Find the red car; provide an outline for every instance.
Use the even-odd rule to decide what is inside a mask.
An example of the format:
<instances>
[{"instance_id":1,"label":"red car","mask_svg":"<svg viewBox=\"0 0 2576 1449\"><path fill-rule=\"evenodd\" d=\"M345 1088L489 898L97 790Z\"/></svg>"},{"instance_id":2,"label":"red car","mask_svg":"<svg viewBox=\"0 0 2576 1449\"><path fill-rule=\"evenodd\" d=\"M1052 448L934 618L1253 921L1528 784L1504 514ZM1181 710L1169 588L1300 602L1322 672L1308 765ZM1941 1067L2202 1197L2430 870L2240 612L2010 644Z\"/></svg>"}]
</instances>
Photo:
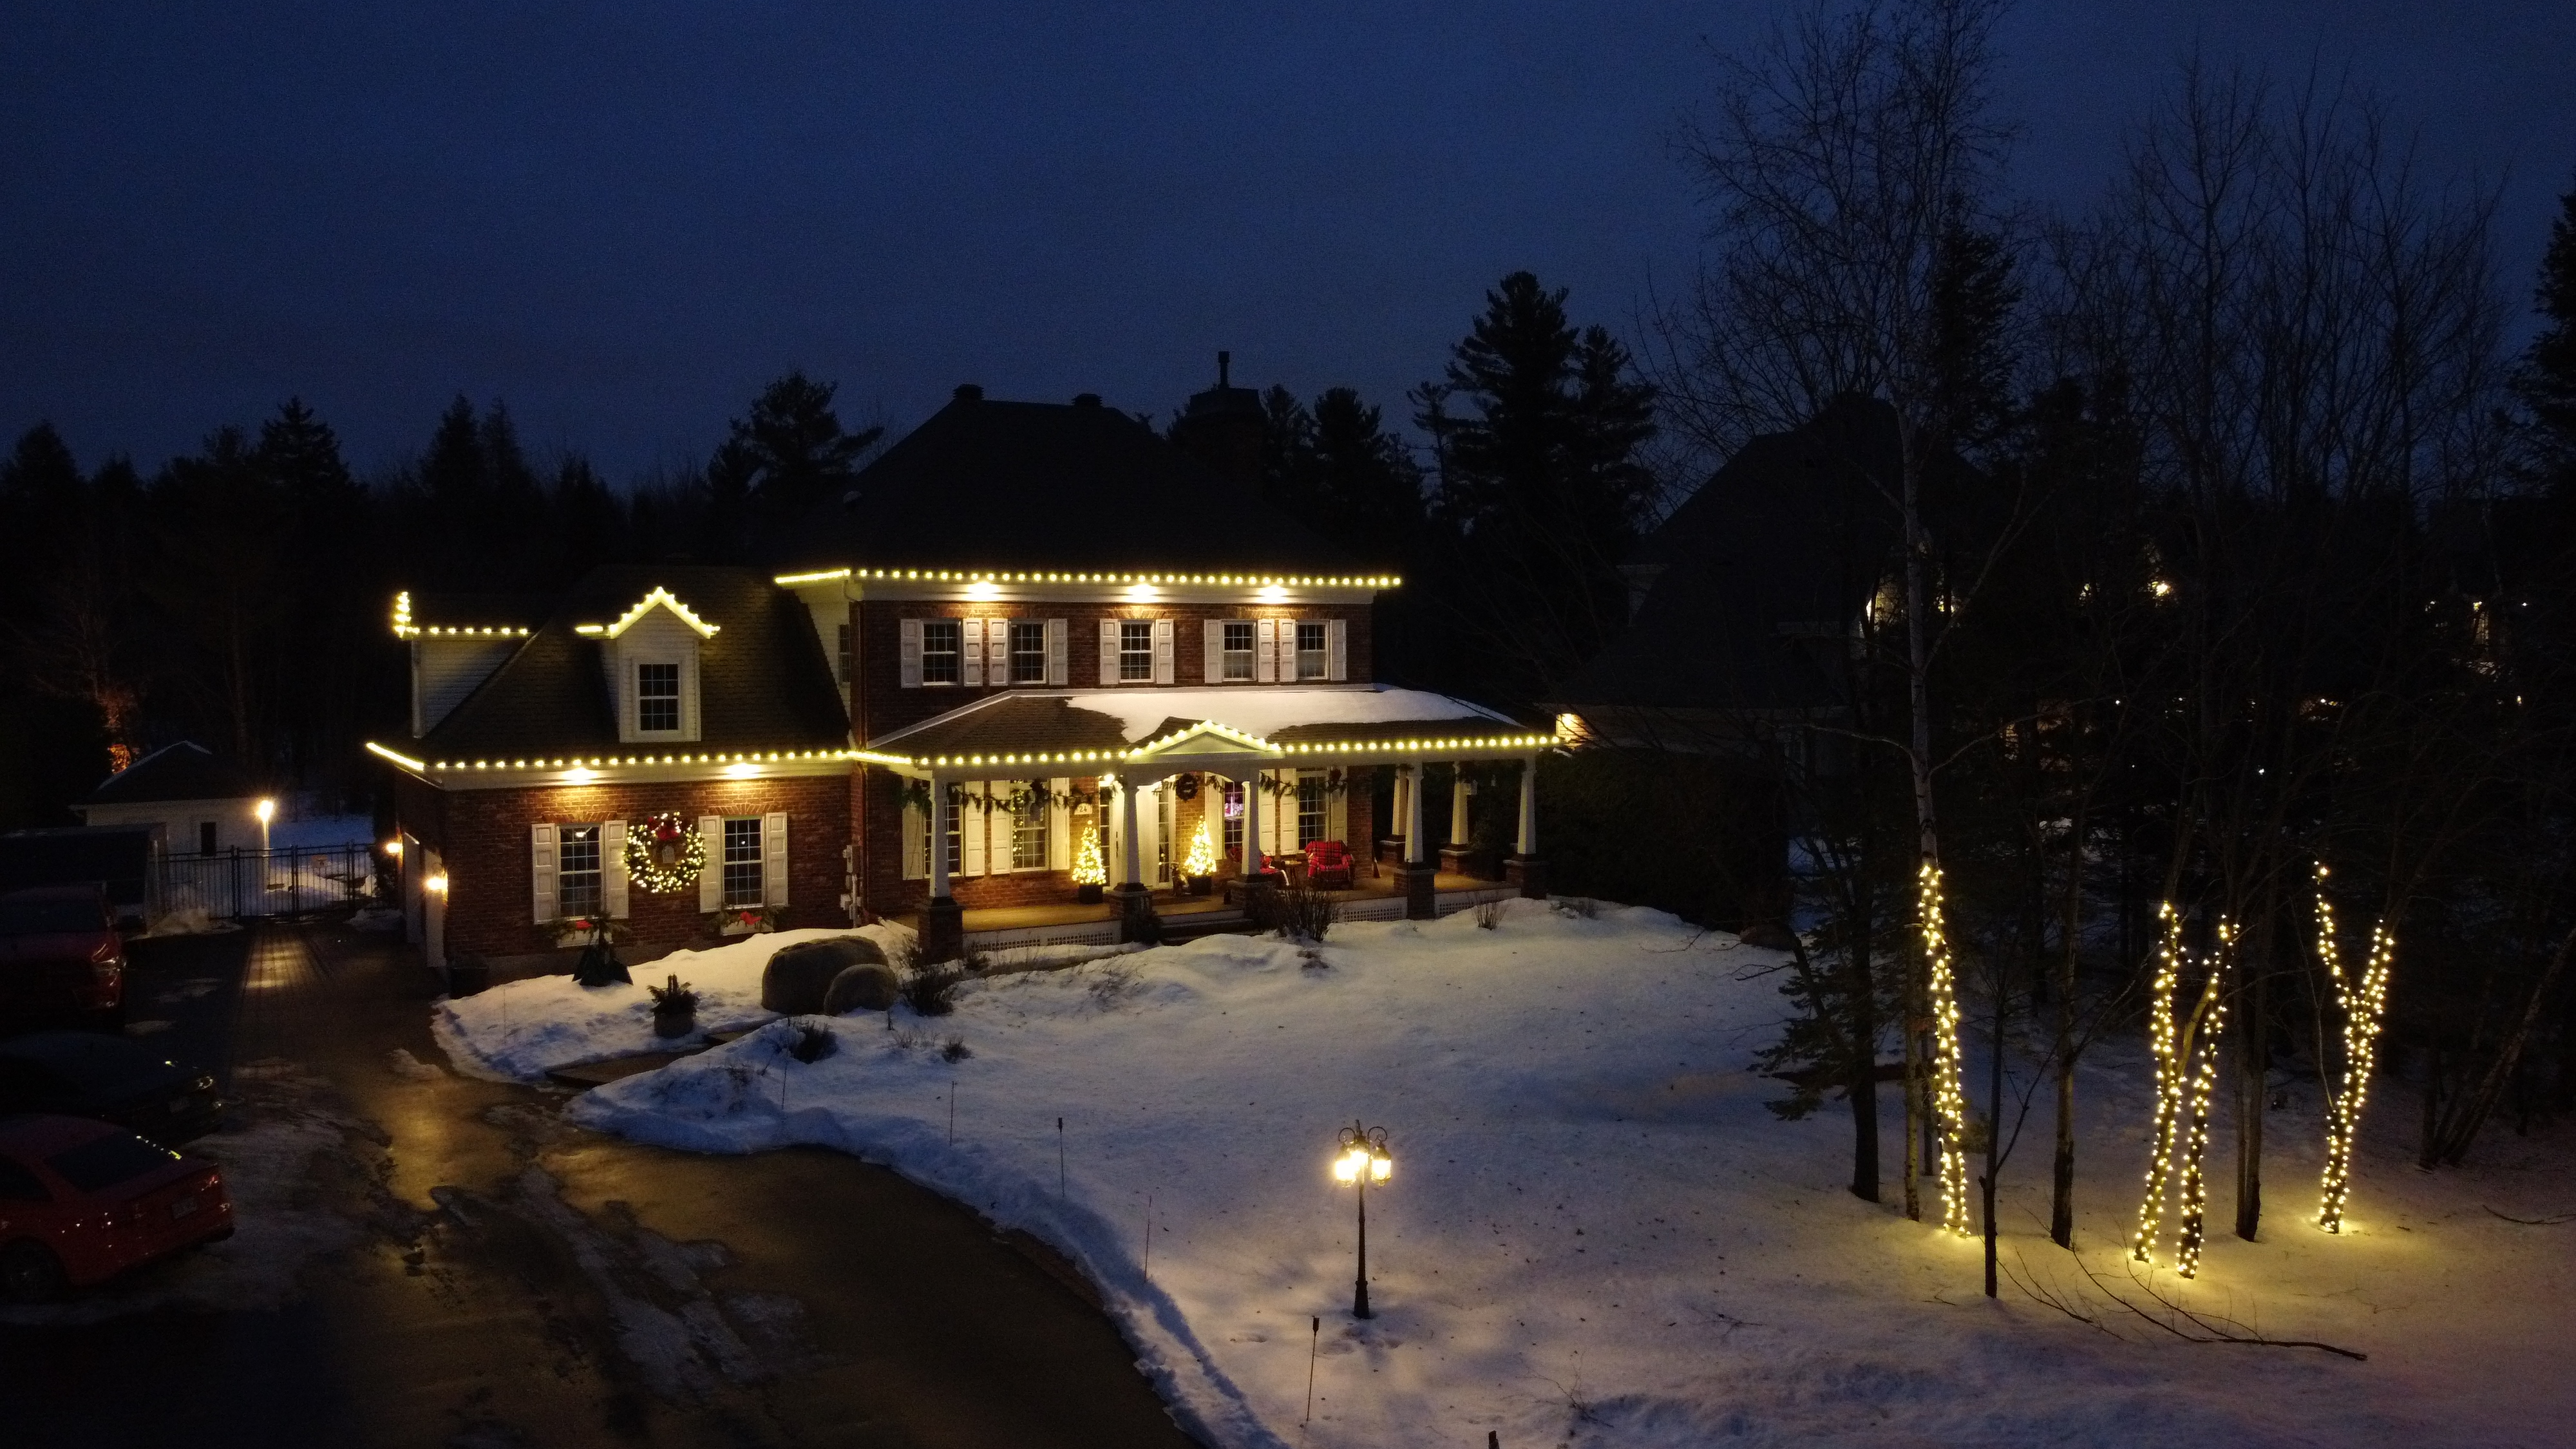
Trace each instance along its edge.
<instances>
[{"instance_id":1,"label":"red car","mask_svg":"<svg viewBox=\"0 0 2576 1449\"><path fill-rule=\"evenodd\" d=\"M45 1301L69 1286L86 1286L197 1243L225 1238L233 1233L233 1211L217 1164L168 1150L106 1123L60 1116L24 1115L0 1119L0 1298L18 1302Z\"/></svg>"},{"instance_id":2,"label":"red car","mask_svg":"<svg viewBox=\"0 0 2576 1449\"><path fill-rule=\"evenodd\" d=\"M106 1030L122 1030L126 958L104 887L94 884L33 887L0 895L0 1018L43 1021L75 1017Z\"/></svg>"}]
</instances>

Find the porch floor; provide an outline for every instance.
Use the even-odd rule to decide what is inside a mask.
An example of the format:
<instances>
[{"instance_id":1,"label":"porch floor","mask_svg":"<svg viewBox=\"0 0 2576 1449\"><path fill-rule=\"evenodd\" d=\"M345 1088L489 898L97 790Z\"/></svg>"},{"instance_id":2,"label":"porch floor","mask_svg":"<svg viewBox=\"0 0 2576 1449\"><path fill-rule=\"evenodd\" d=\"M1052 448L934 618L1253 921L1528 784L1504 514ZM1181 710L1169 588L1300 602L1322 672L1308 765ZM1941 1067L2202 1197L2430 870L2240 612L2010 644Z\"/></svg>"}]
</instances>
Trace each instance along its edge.
<instances>
[{"instance_id":1,"label":"porch floor","mask_svg":"<svg viewBox=\"0 0 2576 1449\"><path fill-rule=\"evenodd\" d=\"M1115 941L1118 925L1113 904L1066 903L964 910L963 927L969 945L983 948ZM1152 892L1156 913L1168 924L1186 934L1225 929L1242 918L1240 910L1217 893L1195 897L1160 888ZM1402 896L1394 868L1381 866L1378 876L1358 875L1354 888L1328 892L1357 918L1381 918L1400 914ZM1434 878L1435 910L1444 915L1479 900L1517 893L1505 883L1468 875L1439 872ZM921 913L915 912L893 918L919 929Z\"/></svg>"}]
</instances>

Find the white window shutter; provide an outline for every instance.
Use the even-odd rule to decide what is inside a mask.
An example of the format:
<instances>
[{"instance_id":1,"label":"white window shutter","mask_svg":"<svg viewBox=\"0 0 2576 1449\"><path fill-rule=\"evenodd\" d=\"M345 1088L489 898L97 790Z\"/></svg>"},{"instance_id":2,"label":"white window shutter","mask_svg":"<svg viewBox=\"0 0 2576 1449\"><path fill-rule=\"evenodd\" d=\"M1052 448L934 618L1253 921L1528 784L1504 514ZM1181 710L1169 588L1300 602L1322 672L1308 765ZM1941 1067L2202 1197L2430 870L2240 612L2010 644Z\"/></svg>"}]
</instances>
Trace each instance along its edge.
<instances>
[{"instance_id":1,"label":"white window shutter","mask_svg":"<svg viewBox=\"0 0 2576 1449\"><path fill-rule=\"evenodd\" d=\"M908 801L901 807L902 835L901 879L928 879L928 821L923 807Z\"/></svg>"},{"instance_id":2,"label":"white window shutter","mask_svg":"<svg viewBox=\"0 0 2576 1449\"><path fill-rule=\"evenodd\" d=\"M763 896L764 904L774 909L789 906L788 816L784 813L769 813L763 816L762 840Z\"/></svg>"},{"instance_id":3,"label":"white window shutter","mask_svg":"<svg viewBox=\"0 0 2576 1449\"><path fill-rule=\"evenodd\" d=\"M601 829L602 900L605 913L613 919L627 917L629 913L629 875L625 857L626 823L620 819L603 822Z\"/></svg>"},{"instance_id":4,"label":"white window shutter","mask_svg":"<svg viewBox=\"0 0 2576 1449\"><path fill-rule=\"evenodd\" d=\"M702 816L697 819L705 860L699 879L699 906L702 911L715 912L723 907L723 852L724 822L722 816Z\"/></svg>"},{"instance_id":5,"label":"white window shutter","mask_svg":"<svg viewBox=\"0 0 2576 1449\"><path fill-rule=\"evenodd\" d=\"M1167 617L1153 621L1152 636L1154 667L1154 682L1159 685L1170 685L1176 682L1175 671L1175 622Z\"/></svg>"},{"instance_id":6,"label":"white window shutter","mask_svg":"<svg viewBox=\"0 0 2576 1449\"><path fill-rule=\"evenodd\" d=\"M1051 618L1045 621L1046 663L1046 683L1053 687L1066 687L1069 683L1069 621L1062 618Z\"/></svg>"},{"instance_id":7,"label":"white window shutter","mask_svg":"<svg viewBox=\"0 0 2576 1449\"><path fill-rule=\"evenodd\" d=\"M1334 619L1326 623L1327 659L1327 679L1334 681L1345 681L1348 677L1348 620Z\"/></svg>"},{"instance_id":8,"label":"white window shutter","mask_svg":"<svg viewBox=\"0 0 2576 1449\"><path fill-rule=\"evenodd\" d=\"M980 687L984 682L984 656L985 620L968 617L960 622L962 684L967 687Z\"/></svg>"},{"instance_id":9,"label":"white window shutter","mask_svg":"<svg viewBox=\"0 0 2576 1449\"><path fill-rule=\"evenodd\" d=\"M964 787L959 807L961 838L961 874L967 877L979 877L988 873L986 835L988 819L985 807L986 787L981 781Z\"/></svg>"},{"instance_id":10,"label":"white window shutter","mask_svg":"<svg viewBox=\"0 0 2576 1449\"><path fill-rule=\"evenodd\" d=\"M1348 796L1346 792L1327 796L1326 838L1342 841L1347 845L1350 841L1349 830Z\"/></svg>"},{"instance_id":11,"label":"white window shutter","mask_svg":"<svg viewBox=\"0 0 2576 1449\"><path fill-rule=\"evenodd\" d=\"M906 688L919 688L922 682L923 621L916 618L906 618L899 621L900 686Z\"/></svg>"},{"instance_id":12,"label":"white window shutter","mask_svg":"<svg viewBox=\"0 0 2576 1449\"><path fill-rule=\"evenodd\" d=\"M1049 870L1070 870L1073 860L1072 819L1070 802L1072 779L1060 777L1042 782L1050 794L1047 841Z\"/></svg>"},{"instance_id":13,"label":"white window shutter","mask_svg":"<svg viewBox=\"0 0 2576 1449\"><path fill-rule=\"evenodd\" d=\"M1208 685L1220 684L1223 679L1223 644L1224 624L1223 620L1202 620L1199 625L1202 639L1203 670L1202 683Z\"/></svg>"},{"instance_id":14,"label":"white window shutter","mask_svg":"<svg viewBox=\"0 0 2576 1449\"><path fill-rule=\"evenodd\" d=\"M1279 676L1277 668L1277 647L1278 621L1266 618L1255 621L1254 682L1277 682Z\"/></svg>"},{"instance_id":15,"label":"white window shutter","mask_svg":"<svg viewBox=\"0 0 2576 1449\"><path fill-rule=\"evenodd\" d=\"M558 900L556 827L551 822L532 825L532 873L534 922L544 924L557 920L560 914Z\"/></svg>"},{"instance_id":16,"label":"white window shutter","mask_svg":"<svg viewBox=\"0 0 2576 1449\"><path fill-rule=\"evenodd\" d=\"M1114 618L1103 618L1099 625L1099 671L1097 686L1104 688L1114 687L1119 683L1120 621Z\"/></svg>"}]
</instances>

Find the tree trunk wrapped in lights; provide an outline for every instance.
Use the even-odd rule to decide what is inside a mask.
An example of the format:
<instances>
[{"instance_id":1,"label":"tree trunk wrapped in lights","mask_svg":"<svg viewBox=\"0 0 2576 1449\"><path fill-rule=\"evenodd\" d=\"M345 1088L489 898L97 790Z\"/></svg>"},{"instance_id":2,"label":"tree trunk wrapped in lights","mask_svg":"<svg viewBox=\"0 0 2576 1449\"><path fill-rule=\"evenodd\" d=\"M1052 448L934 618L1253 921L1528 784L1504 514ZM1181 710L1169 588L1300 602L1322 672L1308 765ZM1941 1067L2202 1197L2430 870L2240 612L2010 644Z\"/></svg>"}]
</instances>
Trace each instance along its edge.
<instances>
[{"instance_id":1,"label":"tree trunk wrapped in lights","mask_svg":"<svg viewBox=\"0 0 2576 1449\"><path fill-rule=\"evenodd\" d=\"M2394 955L2394 937L2383 922L2373 927L2368 958L2358 977L2346 971L2340 957L2333 907L2323 891L2328 869L2319 864L2316 904L2318 947L2343 1024L2344 1071L2339 1089L2327 1075L2327 1152L2322 1178L2319 1224L2329 1233L2339 1233L2350 1190L2351 1152L2367 1097Z\"/></svg>"},{"instance_id":2,"label":"tree trunk wrapped in lights","mask_svg":"<svg viewBox=\"0 0 2576 1449\"><path fill-rule=\"evenodd\" d=\"M2150 1160L2130 1256L2137 1262L2150 1263L2169 1195L2177 1198L2180 1226L2176 1268L2182 1277L2195 1277L2205 1234L2205 1183L2202 1170L2220 1045L2226 1016L2225 990L2233 953L2233 929L2224 919L2217 925L2218 948L2203 961L2206 971L2197 1003L2186 1017L2176 1019L2176 999L2192 954L2184 943L2182 915L2168 901L2159 908L2166 927L2149 1004L2150 1045L2155 1065L2156 1100Z\"/></svg>"},{"instance_id":3,"label":"tree trunk wrapped in lights","mask_svg":"<svg viewBox=\"0 0 2576 1449\"><path fill-rule=\"evenodd\" d=\"M1926 862L1919 871L1919 913L1931 1020L1930 1107L1937 1135L1936 1164L1944 1198L1944 1227L1962 1235L1969 1233L1966 1159L1967 1111L1960 1079L1960 1015L1942 905L1942 875L1938 866Z\"/></svg>"}]
</instances>

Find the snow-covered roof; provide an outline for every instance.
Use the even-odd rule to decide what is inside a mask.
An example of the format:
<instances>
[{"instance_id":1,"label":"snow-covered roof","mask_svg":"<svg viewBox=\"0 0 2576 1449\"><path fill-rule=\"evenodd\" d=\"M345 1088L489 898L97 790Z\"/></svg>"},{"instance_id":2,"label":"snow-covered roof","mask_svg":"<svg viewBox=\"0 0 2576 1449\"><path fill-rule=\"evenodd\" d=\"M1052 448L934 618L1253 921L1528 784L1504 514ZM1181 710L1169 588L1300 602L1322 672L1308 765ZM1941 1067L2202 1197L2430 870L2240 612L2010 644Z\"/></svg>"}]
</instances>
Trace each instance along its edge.
<instances>
[{"instance_id":1,"label":"snow-covered roof","mask_svg":"<svg viewBox=\"0 0 2576 1449\"><path fill-rule=\"evenodd\" d=\"M917 759L971 755L1123 752L1206 723L1277 745L1411 737L1431 733L1453 736L1517 735L1525 732L1517 722L1488 708L1434 692L1370 684L1358 685L1019 691L970 704L870 742L871 752Z\"/></svg>"}]
</instances>

